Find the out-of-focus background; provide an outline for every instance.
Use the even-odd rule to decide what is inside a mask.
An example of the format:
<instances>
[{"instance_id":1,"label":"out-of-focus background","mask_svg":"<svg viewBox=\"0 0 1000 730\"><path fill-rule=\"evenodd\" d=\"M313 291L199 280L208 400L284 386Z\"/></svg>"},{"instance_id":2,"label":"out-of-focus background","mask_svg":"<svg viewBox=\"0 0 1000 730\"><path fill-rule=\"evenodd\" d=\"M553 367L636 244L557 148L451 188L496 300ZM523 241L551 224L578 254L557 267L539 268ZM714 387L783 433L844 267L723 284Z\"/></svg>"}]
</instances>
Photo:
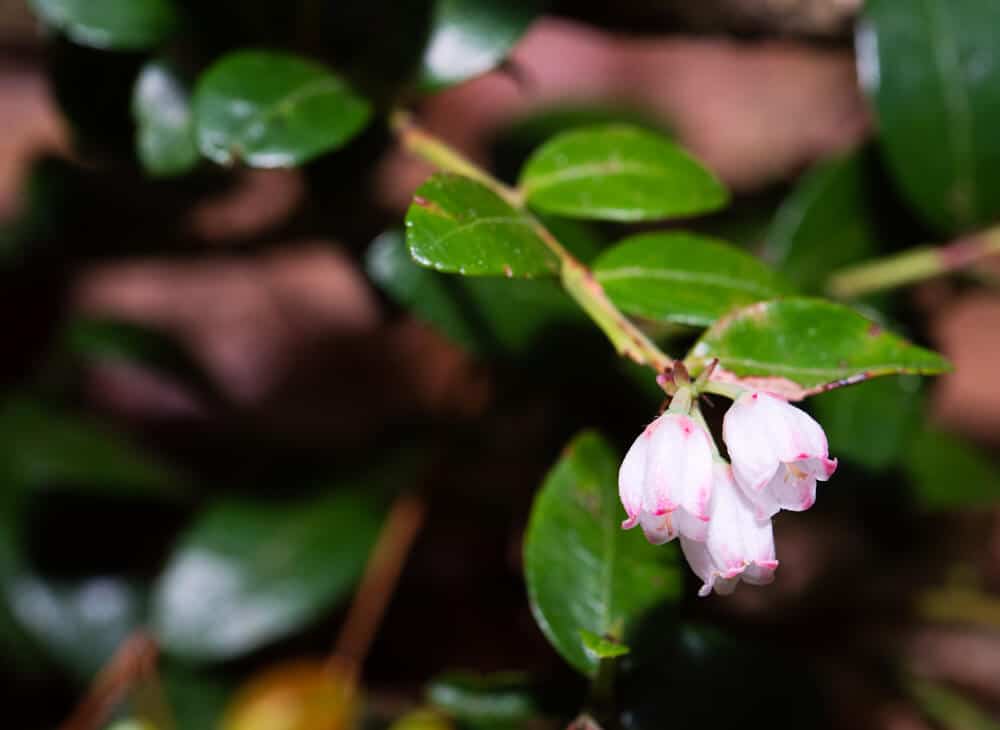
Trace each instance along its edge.
<instances>
[{"instance_id":1,"label":"out-of-focus background","mask_svg":"<svg viewBox=\"0 0 1000 730\"><path fill-rule=\"evenodd\" d=\"M599 427L625 446L659 404L612 356L599 334L546 298L508 301L502 288L456 293L479 319L471 345L387 286L394 243L412 193L431 169L403 153L378 121L348 146L294 169L223 168L205 162L180 177L152 178L136 162L132 88L149 53L96 50L44 25L22 1L0 3L0 291L4 341L0 444L3 503L0 552L0 694L10 727L58 727L99 684L155 686L179 730L217 727L228 706L229 728L259 728L231 709L253 678L302 657L320 660L332 650L391 495L405 488L425 495L426 515L362 668L365 714L384 726L422 703L438 706L437 722L476 725L455 708L455 693L522 701L536 709L506 726L556 727L572 718L579 683L532 621L521 570L521 540L532 496L563 445L581 427ZM867 302L903 332L949 356L956 371L929 382L903 378L819 397L814 404L842 466L811 512L775 522L781 568L773 586L700 602L689 589L677 612L697 628L670 638L658 669L627 685L623 726L650 728L744 724L844 728L987 728L1000 718L1000 481L995 452L1000 445L1000 263L984 258L971 268L878 295ZM959 235L935 229L901 199L875 143L880 121L857 79L855 0L622 0L616 3L558 1L531 23L500 68L409 102L425 127L507 178L531 150L555 131L592 120L629 119L670 133L718 175L735 195L730 211L691 223L777 261L782 247L804 246L797 260L778 262L807 289L853 258L823 255L858 244L874 257L921 243L946 244ZM348 66L403 45L408 23L394 3L181 3L192 18L169 52L193 72L234 47L279 47ZM127 716L136 700L124 689L93 727ZM983 79L1000 82L1000 36L992 56L978 59ZM585 235L609 242L623 227L593 226ZM914 117L937 114L926 97L909 102ZM130 636L138 659L120 650ZM316 727L341 727L327 715Z\"/></svg>"}]
</instances>

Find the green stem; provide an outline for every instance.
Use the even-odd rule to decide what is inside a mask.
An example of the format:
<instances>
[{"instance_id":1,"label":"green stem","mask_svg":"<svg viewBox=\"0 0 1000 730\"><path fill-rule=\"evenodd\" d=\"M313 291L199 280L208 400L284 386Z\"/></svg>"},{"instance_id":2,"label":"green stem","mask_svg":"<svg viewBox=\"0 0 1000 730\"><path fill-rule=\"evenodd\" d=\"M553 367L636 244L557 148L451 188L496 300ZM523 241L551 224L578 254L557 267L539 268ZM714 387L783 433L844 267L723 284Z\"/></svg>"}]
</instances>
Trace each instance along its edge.
<instances>
[{"instance_id":1,"label":"green stem","mask_svg":"<svg viewBox=\"0 0 1000 730\"><path fill-rule=\"evenodd\" d=\"M685 386L678 389L671 401L668 411L672 413L677 413L688 414L691 410L693 399L693 394L690 386Z\"/></svg>"},{"instance_id":2,"label":"green stem","mask_svg":"<svg viewBox=\"0 0 1000 730\"><path fill-rule=\"evenodd\" d=\"M699 387L699 391L720 395L735 401L748 389L736 384L717 380L713 380L709 378Z\"/></svg>"},{"instance_id":3,"label":"green stem","mask_svg":"<svg viewBox=\"0 0 1000 730\"><path fill-rule=\"evenodd\" d=\"M398 110L390 114L390 126L407 150L416 156L443 170L467 177L485 185L514 207L521 207L522 203L521 196L442 141L425 131L416 124L409 112Z\"/></svg>"},{"instance_id":4,"label":"green stem","mask_svg":"<svg viewBox=\"0 0 1000 730\"><path fill-rule=\"evenodd\" d=\"M560 279L566 291L605 334L620 354L649 367L658 373L667 372L673 365L673 360L664 353L612 303L590 270L570 253L541 222L526 210L523 196L471 162L444 142L417 126L407 112L397 111L390 116L390 123L405 149L441 169L467 177L483 184L530 218L534 231L560 262Z\"/></svg>"},{"instance_id":5,"label":"green stem","mask_svg":"<svg viewBox=\"0 0 1000 730\"><path fill-rule=\"evenodd\" d=\"M942 247L921 247L836 272L828 279L827 290L831 295L840 298L851 298L924 280L964 268L987 256L1000 253L1000 226Z\"/></svg>"}]
</instances>

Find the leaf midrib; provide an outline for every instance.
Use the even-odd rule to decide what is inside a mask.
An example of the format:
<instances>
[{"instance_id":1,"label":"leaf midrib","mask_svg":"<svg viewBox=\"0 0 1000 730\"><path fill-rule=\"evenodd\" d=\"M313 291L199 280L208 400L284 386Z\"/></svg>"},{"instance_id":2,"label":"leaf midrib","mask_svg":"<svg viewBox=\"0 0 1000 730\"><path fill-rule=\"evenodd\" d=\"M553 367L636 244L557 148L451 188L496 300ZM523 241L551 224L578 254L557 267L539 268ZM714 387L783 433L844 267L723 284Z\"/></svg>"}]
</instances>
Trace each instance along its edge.
<instances>
[{"instance_id":1,"label":"leaf midrib","mask_svg":"<svg viewBox=\"0 0 1000 730\"><path fill-rule=\"evenodd\" d=\"M810 375L838 377L859 372L875 371L880 372L918 372L931 369L931 365L908 365L896 363L868 364L861 364L854 366L821 368L817 367L789 365L770 361L763 361L752 358L739 358L717 355L724 366L728 368L733 365L743 366L749 368L761 368L769 371L787 374L794 374L798 373ZM708 356L717 356L709 353Z\"/></svg>"},{"instance_id":2,"label":"leaf midrib","mask_svg":"<svg viewBox=\"0 0 1000 730\"><path fill-rule=\"evenodd\" d=\"M241 129L233 135L236 142L245 146L251 129L260 124L266 123L282 113L286 113L295 106L312 97L319 96L325 93L335 93L343 89L342 83L336 78L324 76L312 80L266 105L259 106L255 112L249 116Z\"/></svg>"},{"instance_id":3,"label":"leaf midrib","mask_svg":"<svg viewBox=\"0 0 1000 730\"><path fill-rule=\"evenodd\" d=\"M595 273L599 282L634 279L654 279L716 286L757 295L767 298L775 296L781 292L777 289L748 279L737 279L717 274L673 269L653 269L636 266L628 266L604 269L598 269Z\"/></svg>"},{"instance_id":4,"label":"leaf midrib","mask_svg":"<svg viewBox=\"0 0 1000 730\"><path fill-rule=\"evenodd\" d=\"M529 175L522 185L526 194L536 193L550 188L560 183L567 182L589 177L601 177L605 178L620 177L630 175L639 175L655 178L660 178L670 175L670 170L666 167L637 162L620 160L609 160L605 161L585 163L566 167L552 172Z\"/></svg>"}]
</instances>

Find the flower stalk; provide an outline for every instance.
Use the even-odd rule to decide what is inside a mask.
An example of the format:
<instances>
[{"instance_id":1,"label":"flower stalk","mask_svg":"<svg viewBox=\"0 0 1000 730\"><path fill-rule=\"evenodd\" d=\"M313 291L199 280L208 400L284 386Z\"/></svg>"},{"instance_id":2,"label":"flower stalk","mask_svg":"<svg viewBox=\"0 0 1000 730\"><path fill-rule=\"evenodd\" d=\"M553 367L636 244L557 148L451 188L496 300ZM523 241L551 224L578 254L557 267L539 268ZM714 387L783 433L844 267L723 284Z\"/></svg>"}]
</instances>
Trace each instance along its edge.
<instances>
[{"instance_id":1,"label":"flower stalk","mask_svg":"<svg viewBox=\"0 0 1000 730\"><path fill-rule=\"evenodd\" d=\"M924 246L848 268L833 274L827 283L827 290L832 297L849 299L914 283L963 269L988 256L1000 253L1000 226L942 247Z\"/></svg>"},{"instance_id":2,"label":"flower stalk","mask_svg":"<svg viewBox=\"0 0 1000 730\"><path fill-rule=\"evenodd\" d=\"M559 276L566 291L609 339L618 353L652 369L659 374L670 370L675 362L666 354L612 303L588 267L573 256L543 224L527 210L521 192L506 185L470 161L443 141L418 126L407 111L395 111L390 118L390 124L404 148L412 154L443 170L467 177L481 183L529 218L535 232L559 261Z\"/></svg>"}]
</instances>

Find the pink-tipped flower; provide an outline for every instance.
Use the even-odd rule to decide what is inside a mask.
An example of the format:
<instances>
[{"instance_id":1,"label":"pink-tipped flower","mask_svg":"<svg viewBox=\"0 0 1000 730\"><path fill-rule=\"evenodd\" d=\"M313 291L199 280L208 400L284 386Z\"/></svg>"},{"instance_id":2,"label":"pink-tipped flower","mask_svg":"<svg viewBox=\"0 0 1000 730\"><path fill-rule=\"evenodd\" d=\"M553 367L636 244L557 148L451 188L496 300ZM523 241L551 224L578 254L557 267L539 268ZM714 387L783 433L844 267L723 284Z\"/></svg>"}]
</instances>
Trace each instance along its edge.
<instances>
[{"instance_id":1,"label":"pink-tipped flower","mask_svg":"<svg viewBox=\"0 0 1000 730\"><path fill-rule=\"evenodd\" d=\"M730 464L719 461L714 466L713 494L706 540L701 542L682 535L680 543L684 554L692 569L704 582L698 594L707 597L713 590L720 595L730 595L741 580L749 584L764 585L772 582L777 565L771 519L757 519L754 506L735 482Z\"/></svg>"},{"instance_id":2,"label":"pink-tipped flower","mask_svg":"<svg viewBox=\"0 0 1000 730\"><path fill-rule=\"evenodd\" d=\"M777 396L762 392L746 392L735 401L724 417L723 437L729 452L736 481L746 492L756 506L758 518L771 517L781 509L800 511L808 509L815 502L816 480L826 481L836 469L837 460L829 458L828 444L824 431L816 421L803 411Z\"/></svg>"},{"instance_id":3,"label":"pink-tipped flower","mask_svg":"<svg viewBox=\"0 0 1000 730\"><path fill-rule=\"evenodd\" d=\"M621 526L628 529L640 524L648 541L659 545L681 535L703 541L706 536L712 485L712 448L709 433L686 414L667 412L651 423L636 440L626 455L619 472L619 494L628 517Z\"/></svg>"}]
</instances>

